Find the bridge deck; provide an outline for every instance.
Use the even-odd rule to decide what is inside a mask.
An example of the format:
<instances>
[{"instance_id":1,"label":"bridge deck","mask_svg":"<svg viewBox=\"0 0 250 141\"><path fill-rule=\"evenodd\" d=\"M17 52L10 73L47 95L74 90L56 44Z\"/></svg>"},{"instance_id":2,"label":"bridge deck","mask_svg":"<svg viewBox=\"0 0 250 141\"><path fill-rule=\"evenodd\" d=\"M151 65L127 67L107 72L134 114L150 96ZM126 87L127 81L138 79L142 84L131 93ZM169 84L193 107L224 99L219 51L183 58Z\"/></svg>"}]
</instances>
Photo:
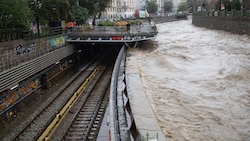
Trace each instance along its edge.
<instances>
[{"instance_id":1,"label":"bridge deck","mask_svg":"<svg viewBox=\"0 0 250 141\"><path fill-rule=\"evenodd\" d=\"M72 43L77 42L89 42L96 43L94 42L110 43L114 42L117 43L122 42L120 43L129 42L135 42L139 41L148 40L154 37L158 32L156 27L155 24L148 24L144 23L140 25L133 25L129 27L123 26L104 26L86 27L82 27L78 26L73 28L71 33L69 34L69 38L67 41Z\"/></svg>"}]
</instances>

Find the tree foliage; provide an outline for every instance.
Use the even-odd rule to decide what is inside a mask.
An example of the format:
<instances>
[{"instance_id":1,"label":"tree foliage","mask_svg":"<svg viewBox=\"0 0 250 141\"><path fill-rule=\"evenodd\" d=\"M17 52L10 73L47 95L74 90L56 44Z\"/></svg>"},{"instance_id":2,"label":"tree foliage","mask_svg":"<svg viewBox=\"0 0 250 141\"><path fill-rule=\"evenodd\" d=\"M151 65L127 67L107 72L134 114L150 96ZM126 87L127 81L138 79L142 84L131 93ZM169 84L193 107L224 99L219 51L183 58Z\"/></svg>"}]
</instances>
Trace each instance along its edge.
<instances>
[{"instance_id":1,"label":"tree foliage","mask_svg":"<svg viewBox=\"0 0 250 141\"><path fill-rule=\"evenodd\" d=\"M172 11L173 5L172 1L165 1L164 4L164 11L167 12L171 12Z\"/></svg>"},{"instance_id":2,"label":"tree foliage","mask_svg":"<svg viewBox=\"0 0 250 141\"><path fill-rule=\"evenodd\" d=\"M88 13L91 15L95 16L99 14L101 12L105 10L109 5L111 1L112 0L79 0L79 5L83 7L84 8L88 9Z\"/></svg>"},{"instance_id":3,"label":"tree foliage","mask_svg":"<svg viewBox=\"0 0 250 141\"><path fill-rule=\"evenodd\" d=\"M54 23L60 23L62 19L67 22L72 21L76 21L83 25L89 14L95 16L106 9L112 0L78 0L79 4L78 6L77 0L0 0L0 28L6 28L29 27L29 23L33 21L43 24Z\"/></svg>"},{"instance_id":4,"label":"tree foliage","mask_svg":"<svg viewBox=\"0 0 250 141\"><path fill-rule=\"evenodd\" d=\"M76 5L72 7L73 11L74 18L77 23L80 24L84 24L88 17L88 10L87 9L82 7L78 5Z\"/></svg>"},{"instance_id":5,"label":"tree foliage","mask_svg":"<svg viewBox=\"0 0 250 141\"><path fill-rule=\"evenodd\" d=\"M188 10L188 4L186 2L182 2L179 4L178 11L182 11L183 12Z\"/></svg>"},{"instance_id":6,"label":"tree foliage","mask_svg":"<svg viewBox=\"0 0 250 141\"><path fill-rule=\"evenodd\" d=\"M184 12L188 10L188 4L186 2L182 2L179 4L178 11Z\"/></svg>"},{"instance_id":7,"label":"tree foliage","mask_svg":"<svg viewBox=\"0 0 250 141\"><path fill-rule=\"evenodd\" d=\"M146 3L146 7L145 8L147 9L148 13L155 13L158 9L158 7L155 1L153 0L151 0Z\"/></svg>"},{"instance_id":8,"label":"tree foliage","mask_svg":"<svg viewBox=\"0 0 250 141\"><path fill-rule=\"evenodd\" d=\"M28 28L28 24L27 22L30 18L32 15L32 13L30 9L26 0L0 0L0 27L1 29L6 28Z\"/></svg>"},{"instance_id":9,"label":"tree foliage","mask_svg":"<svg viewBox=\"0 0 250 141\"><path fill-rule=\"evenodd\" d=\"M41 19L43 19L47 21L48 22L58 22L62 20L64 20L68 21L73 20L73 12L71 7L77 4L76 3L76 2L71 1L67 0L39 0L42 6L38 7L36 5L32 4L35 1L39 1L37 0L29 0L31 4L31 5L29 6L33 7L33 11L34 11L36 16L37 16Z\"/></svg>"},{"instance_id":10,"label":"tree foliage","mask_svg":"<svg viewBox=\"0 0 250 141\"><path fill-rule=\"evenodd\" d=\"M240 0L231 0L233 1L227 0L220 0L222 1L217 1L216 6L216 10L221 10L221 4L224 4L226 10L231 11L232 9L239 10L241 9L241 5Z\"/></svg>"}]
</instances>

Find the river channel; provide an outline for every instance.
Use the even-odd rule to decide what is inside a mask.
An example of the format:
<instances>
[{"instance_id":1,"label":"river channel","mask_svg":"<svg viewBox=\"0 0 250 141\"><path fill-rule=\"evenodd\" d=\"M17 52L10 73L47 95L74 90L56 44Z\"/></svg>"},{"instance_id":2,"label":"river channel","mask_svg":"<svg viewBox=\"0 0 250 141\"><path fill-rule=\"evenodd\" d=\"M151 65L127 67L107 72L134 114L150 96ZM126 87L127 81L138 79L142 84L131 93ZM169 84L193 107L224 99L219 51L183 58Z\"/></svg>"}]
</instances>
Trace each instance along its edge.
<instances>
[{"instance_id":1,"label":"river channel","mask_svg":"<svg viewBox=\"0 0 250 141\"><path fill-rule=\"evenodd\" d=\"M197 27L193 25L191 19L179 21L157 24L159 34L153 39L151 44L145 44L140 48L132 48L128 51L136 52L137 56L135 64L138 66L144 89L153 110L166 139L182 141L183 140L198 141L202 140L211 141L223 141L250 140L250 36L233 34L227 32Z\"/></svg>"}]
</instances>

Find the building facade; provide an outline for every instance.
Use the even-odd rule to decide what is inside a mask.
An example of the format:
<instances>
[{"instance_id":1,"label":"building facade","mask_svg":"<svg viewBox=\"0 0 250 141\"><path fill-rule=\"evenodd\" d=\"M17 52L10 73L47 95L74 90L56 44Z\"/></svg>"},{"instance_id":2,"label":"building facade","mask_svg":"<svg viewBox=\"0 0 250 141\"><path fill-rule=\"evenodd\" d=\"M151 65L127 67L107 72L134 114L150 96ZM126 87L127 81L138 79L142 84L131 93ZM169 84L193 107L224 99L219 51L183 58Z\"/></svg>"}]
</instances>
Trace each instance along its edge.
<instances>
[{"instance_id":1,"label":"building facade","mask_svg":"<svg viewBox=\"0 0 250 141\"><path fill-rule=\"evenodd\" d=\"M135 4L136 4L135 0L117 0L117 13L118 17L122 19L131 18L134 16L135 8L136 8Z\"/></svg>"},{"instance_id":2,"label":"building facade","mask_svg":"<svg viewBox=\"0 0 250 141\"><path fill-rule=\"evenodd\" d=\"M109 20L116 19L118 17L117 14L117 0L112 0L110 4L106 9L106 11L102 12L102 19L105 20Z\"/></svg>"},{"instance_id":3,"label":"building facade","mask_svg":"<svg viewBox=\"0 0 250 141\"><path fill-rule=\"evenodd\" d=\"M136 5L138 0L112 0L112 2L111 2L109 7L105 9L107 10L103 12L102 13L102 19L109 20L117 20L122 19L131 18L135 15L134 14L136 7Z\"/></svg>"}]
</instances>

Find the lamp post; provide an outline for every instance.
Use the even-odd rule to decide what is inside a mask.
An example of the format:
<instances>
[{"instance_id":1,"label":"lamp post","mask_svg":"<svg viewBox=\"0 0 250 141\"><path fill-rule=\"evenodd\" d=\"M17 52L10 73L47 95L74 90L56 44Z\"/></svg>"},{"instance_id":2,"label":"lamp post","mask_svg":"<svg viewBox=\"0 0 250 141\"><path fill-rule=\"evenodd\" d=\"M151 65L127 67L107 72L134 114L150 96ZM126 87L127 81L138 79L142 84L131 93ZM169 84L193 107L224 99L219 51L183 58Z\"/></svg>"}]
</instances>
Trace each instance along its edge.
<instances>
[{"instance_id":1,"label":"lamp post","mask_svg":"<svg viewBox=\"0 0 250 141\"><path fill-rule=\"evenodd\" d=\"M42 4L39 0L35 0L30 3L30 4L34 6L35 18L36 18L37 30L38 35L40 35L39 20L39 19L38 15L39 17L38 13L40 12L38 12L41 8Z\"/></svg>"},{"instance_id":2,"label":"lamp post","mask_svg":"<svg viewBox=\"0 0 250 141\"><path fill-rule=\"evenodd\" d=\"M242 0L241 5L241 15L244 16L244 0Z\"/></svg>"}]
</instances>

